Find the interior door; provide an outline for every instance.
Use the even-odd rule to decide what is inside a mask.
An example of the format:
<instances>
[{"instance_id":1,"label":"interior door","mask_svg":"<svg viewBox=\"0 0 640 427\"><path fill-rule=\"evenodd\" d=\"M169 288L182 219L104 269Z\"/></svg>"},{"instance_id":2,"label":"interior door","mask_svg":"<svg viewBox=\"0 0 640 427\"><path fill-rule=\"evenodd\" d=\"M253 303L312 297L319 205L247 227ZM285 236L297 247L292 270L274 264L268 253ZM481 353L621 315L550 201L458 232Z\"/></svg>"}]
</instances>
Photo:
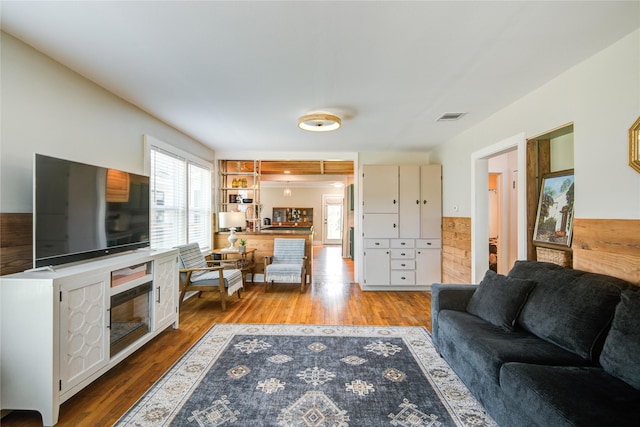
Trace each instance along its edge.
<instances>
[{"instance_id":1,"label":"interior door","mask_svg":"<svg viewBox=\"0 0 640 427\"><path fill-rule=\"evenodd\" d=\"M323 195L323 244L330 245L334 244L338 245L342 244L343 234L343 197L334 195Z\"/></svg>"}]
</instances>

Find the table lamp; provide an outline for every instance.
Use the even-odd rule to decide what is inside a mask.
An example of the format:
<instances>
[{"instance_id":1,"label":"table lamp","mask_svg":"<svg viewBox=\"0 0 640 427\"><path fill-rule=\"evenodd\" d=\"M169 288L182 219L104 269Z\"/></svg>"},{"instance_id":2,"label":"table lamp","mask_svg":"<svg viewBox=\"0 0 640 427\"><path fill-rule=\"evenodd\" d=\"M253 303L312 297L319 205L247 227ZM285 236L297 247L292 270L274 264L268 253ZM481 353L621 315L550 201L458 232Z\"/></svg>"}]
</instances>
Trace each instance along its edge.
<instances>
[{"instance_id":1,"label":"table lamp","mask_svg":"<svg viewBox=\"0 0 640 427\"><path fill-rule=\"evenodd\" d=\"M226 250L237 250L235 244L238 239L235 233L236 228L241 228L246 226L246 217L244 212L219 212L218 215L219 228L227 228L230 230L230 234L228 238L230 245Z\"/></svg>"}]
</instances>

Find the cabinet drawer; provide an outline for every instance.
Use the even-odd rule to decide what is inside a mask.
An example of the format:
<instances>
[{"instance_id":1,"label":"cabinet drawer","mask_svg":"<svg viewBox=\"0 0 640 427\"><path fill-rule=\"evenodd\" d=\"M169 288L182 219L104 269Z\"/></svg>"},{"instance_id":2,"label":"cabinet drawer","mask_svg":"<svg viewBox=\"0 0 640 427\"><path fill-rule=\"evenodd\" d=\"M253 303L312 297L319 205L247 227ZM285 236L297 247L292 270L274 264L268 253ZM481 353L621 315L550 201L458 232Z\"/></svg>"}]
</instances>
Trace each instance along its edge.
<instances>
[{"instance_id":1,"label":"cabinet drawer","mask_svg":"<svg viewBox=\"0 0 640 427\"><path fill-rule=\"evenodd\" d=\"M364 239L364 243L365 249L374 249L376 248L380 249L389 248L389 240L387 239Z\"/></svg>"},{"instance_id":2,"label":"cabinet drawer","mask_svg":"<svg viewBox=\"0 0 640 427\"><path fill-rule=\"evenodd\" d=\"M390 241L391 245L391 248L414 248L415 246L415 241L412 239L394 239Z\"/></svg>"},{"instance_id":3,"label":"cabinet drawer","mask_svg":"<svg viewBox=\"0 0 640 427\"><path fill-rule=\"evenodd\" d=\"M413 249L392 249L391 252L391 258L394 259L414 259L415 257L415 250Z\"/></svg>"},{"instance_id":4,"label":"cabinet drawer","mask_svg":"<svg viewBox=\"0 0 640 427\"><path fill-rule=\"evenodd\" d=\"M419 249L440 248L441 248L441 239L420 239L416 241L416 247Z\"/></svg>"},{"instance_id":5,"label":"cabinet drawer","mask_svg":"<svg viewBox=\"0 0 640 427\"><path fill-rule=\"evenodd\" d=\"M408 271L396 270L391 272L391 285L415 285L415 273L412 271Z\"/></svg>"},{"instance_id":6,"label":"cabinet drawer","mask_svg":"<svg viewBox=\"0 0 640 427\"><path fill-rule=\"evenodd\" d=\"M413 260L392 260L391 263L391 268L394 270L414 270L416 266L415 261Z\"/></svg>"}]
</instances>

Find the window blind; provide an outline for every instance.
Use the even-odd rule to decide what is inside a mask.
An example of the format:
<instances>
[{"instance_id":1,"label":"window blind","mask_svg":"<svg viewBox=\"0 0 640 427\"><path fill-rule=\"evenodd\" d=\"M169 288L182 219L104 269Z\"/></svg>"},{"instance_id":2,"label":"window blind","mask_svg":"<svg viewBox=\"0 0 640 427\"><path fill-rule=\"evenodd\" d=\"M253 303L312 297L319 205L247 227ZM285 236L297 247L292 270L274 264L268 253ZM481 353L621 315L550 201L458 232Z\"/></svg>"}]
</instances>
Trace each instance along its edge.
<instances>
[{"instance_id":1,"label":"window blind","mask_svg":"<svg viewBox=\"0 0 640 427\"><path fill-rule=\"evenodd\" d=\"M211 168L194 162L181 155L156 146L152 144L149 150L149 157L151 189L151 247L155 249L168 248L187 243L198 242L202 250L211 249Z\"/></svg>"}]
</instances>

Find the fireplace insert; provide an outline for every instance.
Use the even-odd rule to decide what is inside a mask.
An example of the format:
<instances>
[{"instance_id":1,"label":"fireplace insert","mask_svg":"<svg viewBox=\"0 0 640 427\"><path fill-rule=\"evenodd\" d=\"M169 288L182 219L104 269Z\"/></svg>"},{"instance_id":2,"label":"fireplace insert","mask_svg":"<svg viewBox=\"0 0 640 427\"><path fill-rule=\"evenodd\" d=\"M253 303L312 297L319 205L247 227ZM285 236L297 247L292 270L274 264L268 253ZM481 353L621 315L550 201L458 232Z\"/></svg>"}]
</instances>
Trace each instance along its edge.
<instances>
[{"instance_id":1,"label":"fireplace insert","mask_svg":"<svg viewBox=\"0 0 640 427\"><path fill-rule=\"evenodd\" d=\"M110 356L112 357L126 348L141 337L150 332L150 301L152 289L152 282L148 282L126 291L111 296L110 325Z\"/></svg>"}]
</instances>

